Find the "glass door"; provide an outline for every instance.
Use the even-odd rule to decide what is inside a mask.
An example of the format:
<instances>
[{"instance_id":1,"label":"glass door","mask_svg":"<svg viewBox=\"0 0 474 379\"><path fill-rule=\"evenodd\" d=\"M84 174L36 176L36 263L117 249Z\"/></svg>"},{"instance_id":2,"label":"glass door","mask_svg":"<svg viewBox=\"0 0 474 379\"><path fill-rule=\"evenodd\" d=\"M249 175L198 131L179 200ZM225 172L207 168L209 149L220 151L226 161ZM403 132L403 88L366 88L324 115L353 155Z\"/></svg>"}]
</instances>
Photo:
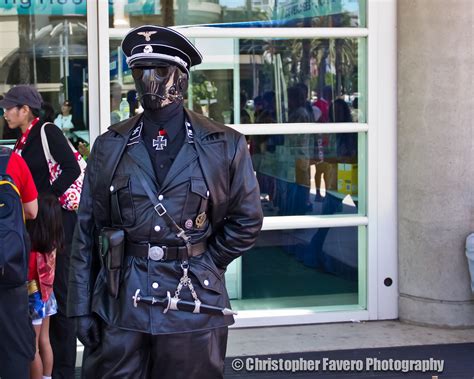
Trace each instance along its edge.
<instances>
[{"instance_id":1,"label":"glass door","mask_svg":"<svg viewBox=\"0 0 474 379\"><path fill-rule=\"evenodd\" d=\"M54 123L59 114L68 115L72 123L62 131L76 145L80 142L89 144L88 95L88 35L86 2L54 2L32 1L30 2L1 2L0 7L0 31L2 35L2 46L0 50L0 92L4 93L14 86L20 84L30 84L36 87L43 97L44 103L43 118ZM19 130L10 130L2 116L0 120L1 143L10 144L18 137ZM60 121L55 122L61 127Z\"/></svg>"},{"instance_id":2,"label":"glass door","mask_svg":"<svg viewBox=\"0 0 474 379\"><path fill-rule=\"evenodd\" d=\"M203 63L191 72L187 103L189 108L222 122L246 135L261 193L261 204L265 217L263 230L254 248L228 268L226 279L233 307L239 311L237 326L252 326L396 317L396 250L395 141L394 60L395 1L345 0L258 2L212 1L185 1L114 1L113 7L99 6L109 17L108 30L99 25L99 50L101 63L108 63L124 35L133 27L146 24L171 25L192 40L204 55ZM106 80L100 80L101 102L106 101L113 92L114 79L108 71ZM100 119L102 131L109 124L109 115Z\"/></svg>"}]
</instances>

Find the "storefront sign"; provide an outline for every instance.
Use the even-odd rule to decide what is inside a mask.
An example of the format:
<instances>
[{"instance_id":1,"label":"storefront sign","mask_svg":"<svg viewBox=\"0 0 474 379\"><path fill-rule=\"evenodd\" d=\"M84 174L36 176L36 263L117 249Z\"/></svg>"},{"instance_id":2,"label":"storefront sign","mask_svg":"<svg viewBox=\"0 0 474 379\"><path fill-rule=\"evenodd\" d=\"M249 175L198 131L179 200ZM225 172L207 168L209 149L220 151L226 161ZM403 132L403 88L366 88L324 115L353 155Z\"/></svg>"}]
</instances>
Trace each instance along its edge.
<instances>
[{"instance_id":1,"label":"storefront sign","mask_svg":"<svg viewBox=\"0 0 474 379\"><path fill-rule=\"evenodd\" d=\"M0 0L0 16L11 15L77 15L82 16L86 15L87 5L87 0ZM113 0L109 0L109 12L113 12Z\"/></svg>"},{"instance_id":2,"label":"storefront sign","mask_svg":"<svg viewBox=\"0 0 474 379\"><path fill-rule=\"evenodd\" d=\"M293 0L283 4L279 4L277 10L278 19L282 19L286 20L326 16L341 13L344 11L343 1L339 0Z\"/></svg>"},{"instance_id":3,"label":"storefront sign","mask_svg":"<svg viewBox=\"0 0 474 379\"><path fill-rule=\"evenodd\" d=\"M30 14L37 15L86 15L87 0L0 0L0 15L26 15Z\"/></svg>"},{"instance_id":4,"label":"storefront sign","mask_svg":"<svg viewBox=\"0 0 474 379\"><path fill-rule=\"evenodd\" d=\"M152 15L160 13L160 8L155 9L155 0L128 0L127 4L126 4L124 9L126 14L135 15Z\"/></svg>"}]
</instances>

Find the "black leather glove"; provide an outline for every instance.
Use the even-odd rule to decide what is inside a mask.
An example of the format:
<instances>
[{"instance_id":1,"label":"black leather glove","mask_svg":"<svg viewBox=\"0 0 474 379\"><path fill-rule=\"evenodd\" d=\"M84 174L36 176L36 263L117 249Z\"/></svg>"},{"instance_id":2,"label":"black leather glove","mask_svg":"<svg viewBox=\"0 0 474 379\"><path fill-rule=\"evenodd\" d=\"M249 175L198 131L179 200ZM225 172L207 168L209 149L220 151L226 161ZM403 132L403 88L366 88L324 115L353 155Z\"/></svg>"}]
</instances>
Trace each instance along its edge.
<instances>
[{"instance_id":1,"label":"black leather glove","mask_svg":"<svg viewBox=\"0 0 474 379\"><path fill-rule=\"evenodd\" d=\"M76 325L76 330L77 336L83 345L89 348L93 348L99 345L100 341L100 321L96 316L92 315L85 315L83 316L75 317Z\"/></svg>"}]
</instances>

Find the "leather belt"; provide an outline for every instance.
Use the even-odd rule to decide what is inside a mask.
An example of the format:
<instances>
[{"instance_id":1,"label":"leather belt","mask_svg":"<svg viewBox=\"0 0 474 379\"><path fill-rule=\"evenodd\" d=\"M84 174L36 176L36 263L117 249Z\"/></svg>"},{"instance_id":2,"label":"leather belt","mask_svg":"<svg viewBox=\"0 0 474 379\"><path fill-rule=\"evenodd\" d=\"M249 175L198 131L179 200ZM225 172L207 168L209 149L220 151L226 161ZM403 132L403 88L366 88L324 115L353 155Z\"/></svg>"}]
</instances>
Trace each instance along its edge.
<instances>
[{"instance_id":1,"label":"leather belt","mask_svg":"<svg viewBox=\"0 0 474 379\"><path fill-rule=\"evenodd\" d=\"M125 248L125 255L130 256L147 258L156 261L176 260L180 260L185 256L186 250L186 246L165 246L157 244L142 244L126 241ZM191 245L190 256L198 256L205 252L207 248L207 244L204 241L196 244Z\"/></svg>"}]
</instances>

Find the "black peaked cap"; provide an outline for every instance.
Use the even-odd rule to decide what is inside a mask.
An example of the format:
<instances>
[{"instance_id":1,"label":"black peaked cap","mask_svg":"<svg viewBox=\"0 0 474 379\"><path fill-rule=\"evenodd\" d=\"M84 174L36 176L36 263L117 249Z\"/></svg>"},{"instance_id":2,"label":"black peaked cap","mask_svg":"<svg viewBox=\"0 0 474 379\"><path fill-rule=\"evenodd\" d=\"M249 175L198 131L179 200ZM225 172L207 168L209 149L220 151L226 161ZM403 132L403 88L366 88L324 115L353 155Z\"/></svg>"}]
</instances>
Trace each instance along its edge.
<instances>
[{"instance_id":1,"label":"black peaked cap","mask_svg":"<svg viewBox=\"0 0 474 379\"><path fill-rule=\"evenodd\" d=\"M196 48L185 36L174 30L166 27L150 25L145 25L133 29L125 36L122 42L122 49L127 59L127 63L129 67L152 65L160 62L164 62L177 65L185 72L189 72L190 67L202 63L202 56Z\"/></svg>"}]
</instances>

